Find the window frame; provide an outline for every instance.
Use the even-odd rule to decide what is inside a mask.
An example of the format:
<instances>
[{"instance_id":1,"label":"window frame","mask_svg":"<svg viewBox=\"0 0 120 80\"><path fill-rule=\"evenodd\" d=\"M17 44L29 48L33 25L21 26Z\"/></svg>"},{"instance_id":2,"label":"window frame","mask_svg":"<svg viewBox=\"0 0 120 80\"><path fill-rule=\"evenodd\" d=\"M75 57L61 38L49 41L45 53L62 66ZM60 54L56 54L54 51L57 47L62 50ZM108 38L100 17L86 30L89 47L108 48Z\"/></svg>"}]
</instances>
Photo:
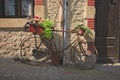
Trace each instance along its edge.
<instances>
[{"instance_id":1,"label":"window frame","mask_svg":"<svg viewBox=\"0 0 120 80\"><path fill-rule=\"evenodd\" d=\"M2 15L1 13L0 18L26 18L28 16L22 16L22 12L20 11L22 11L22 7L21 2L23 0L14 0L15 2L15 15L13 16L9 16L5 15L5 5L4 0L0 0L1 3L3 3L2 6L1 10L2 8ZM29 16L34 16L34 0L30 0L32 4L31 7L31 15Z\"/></svg>"}]
</instances>

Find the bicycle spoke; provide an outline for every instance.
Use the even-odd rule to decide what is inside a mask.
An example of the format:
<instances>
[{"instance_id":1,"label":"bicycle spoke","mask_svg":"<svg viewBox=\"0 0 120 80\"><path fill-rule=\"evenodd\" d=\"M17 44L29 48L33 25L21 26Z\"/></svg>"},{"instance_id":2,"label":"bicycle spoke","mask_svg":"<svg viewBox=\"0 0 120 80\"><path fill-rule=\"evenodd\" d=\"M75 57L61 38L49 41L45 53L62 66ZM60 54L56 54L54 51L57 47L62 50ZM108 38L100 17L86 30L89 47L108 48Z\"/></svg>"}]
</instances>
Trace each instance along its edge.
<instances>
[{"instance_id":1,"label":"bicycle spoke","mask_svg":"<svg viewBox=\"0 0 120 80\"><path fill-rule=\"evenodd\" d=\"M32 62L45 62L49 56L48 53L49 55L49 51L45 44L44 45L43 41L41 41L40 37L36 37L34 40L34 37L32 37L27 39L23 41L22 42L20 48L20 54L22 58L22 59L26 60L26 59Z\"/></svg>"},{"instance_id":2,"label":"bicycle spoke","mask_svg":"<svg viewBox=\"0 0 120 80\"><path fill-rule=\"evenodd\" d=\"M88 68L89 69L89 68L93 68L95 66L96 60L97 59L97 50L96 49L95 46L92 47L92 49L89 49L86 51L84 48L83 45L81 45L81 43L78 43L73 46L72 53L71 53L72 55L71 55L71 59L72 59L73 63L77 64L80 67L80 66L84 66L84 68ZM83 53L85 53L83 54ZM84 55L85 54L85 55Z\"/></svg>"}]
</instances>

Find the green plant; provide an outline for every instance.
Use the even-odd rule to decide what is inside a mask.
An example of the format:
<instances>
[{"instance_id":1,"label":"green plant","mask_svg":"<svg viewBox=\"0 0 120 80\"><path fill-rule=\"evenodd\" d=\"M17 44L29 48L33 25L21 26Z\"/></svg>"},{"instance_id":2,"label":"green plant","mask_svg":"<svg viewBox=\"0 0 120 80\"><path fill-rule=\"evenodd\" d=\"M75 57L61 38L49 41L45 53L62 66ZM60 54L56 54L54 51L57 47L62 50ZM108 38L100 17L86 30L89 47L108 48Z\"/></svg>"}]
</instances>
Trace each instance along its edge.
<instances>
[{"instance_id":1,"label":"green plant","mask_svg":"<svg viewBox=\"0 0 120 80\"><path fill-rule=\"evenodd\" d=\"M92 34L92 32L90 28L82 24L83 25L77 25L76 29L82 30L82 33L80 34L85 35Z\"/></svg>"},{"instance_id":2,"label":"green plant","mask_svg":"<svg viewBox=\"0 0 120 80\"><path fill-rule=\"evenodd\" d=\"M48 19L43 20L43 19L40 18L42 17L35 16L35 18L31 20L31 25L32 23L34 27L35 26L40 27L44 29L42 33L41 32L42 36L44 36L46 38L50 39L51 37L52 39L52 30L54 23L54 22Z\"/></svg>"},{"instance_id":3,"label":"green plant","mask_svg":"<svg viewBox=\"0 0 120 80\"><path fill-rule=\"evenodd\" d=\"M44 37L49 38L53 37L52 36L52 28L54 24L51 20L45 19L47 20L45 20L42 22L38 22L38 25L44 27L44 32L43 33Z\"/></svg>"}]
</instances>

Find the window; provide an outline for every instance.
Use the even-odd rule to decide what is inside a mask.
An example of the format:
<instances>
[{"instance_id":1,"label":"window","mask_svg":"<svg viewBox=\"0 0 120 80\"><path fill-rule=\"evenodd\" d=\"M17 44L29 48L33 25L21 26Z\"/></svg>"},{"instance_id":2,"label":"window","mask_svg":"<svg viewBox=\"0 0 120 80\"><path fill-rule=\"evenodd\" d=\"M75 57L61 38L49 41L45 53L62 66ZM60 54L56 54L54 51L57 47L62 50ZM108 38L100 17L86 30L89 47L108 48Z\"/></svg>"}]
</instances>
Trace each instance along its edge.
<instances>
[{"instance_id":1,"label":"window","mask_svg":"<svg viewBox=\"0 0 120 80\"><path fill-rule=\"evenodd\" d=\"M0 0L0 17L3 18L21 18L29 16L33 16L33 10L34 12L33 7L33 0Z\"/></svg>"}]
</instances>

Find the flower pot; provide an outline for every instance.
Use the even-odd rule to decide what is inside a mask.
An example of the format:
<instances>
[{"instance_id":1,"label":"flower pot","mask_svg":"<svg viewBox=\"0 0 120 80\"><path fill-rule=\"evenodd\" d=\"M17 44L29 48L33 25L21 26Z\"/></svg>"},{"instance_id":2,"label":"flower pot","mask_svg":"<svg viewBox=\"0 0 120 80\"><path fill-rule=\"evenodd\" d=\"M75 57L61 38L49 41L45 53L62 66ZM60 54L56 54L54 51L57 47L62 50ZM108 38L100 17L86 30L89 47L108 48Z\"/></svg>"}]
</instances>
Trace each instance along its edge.
<instances>
[{"instance_id":1,"label":"flower pot","mask_svg":"<svg viewBox=\"0 0 120 80\"><path fill-rule=\"evenodd\" d=\"M29 32L31 32L35 34L39 34L43 33L44 29L42 27L30 25L29 30Z\"/></svg>"},{"instance_id":2,"label":"flower pot","mask_svg":"<svg viewBox=\"0 0 120 80\"><path fill-rule=\"evenodd\" d=\"M85 29L79 29L77 33L80 35L84 35L85 31Z\"/></svg>"}]
</instances>

